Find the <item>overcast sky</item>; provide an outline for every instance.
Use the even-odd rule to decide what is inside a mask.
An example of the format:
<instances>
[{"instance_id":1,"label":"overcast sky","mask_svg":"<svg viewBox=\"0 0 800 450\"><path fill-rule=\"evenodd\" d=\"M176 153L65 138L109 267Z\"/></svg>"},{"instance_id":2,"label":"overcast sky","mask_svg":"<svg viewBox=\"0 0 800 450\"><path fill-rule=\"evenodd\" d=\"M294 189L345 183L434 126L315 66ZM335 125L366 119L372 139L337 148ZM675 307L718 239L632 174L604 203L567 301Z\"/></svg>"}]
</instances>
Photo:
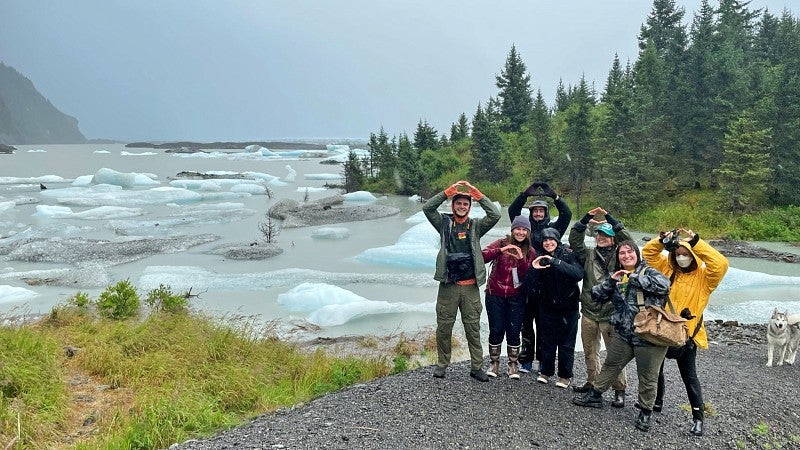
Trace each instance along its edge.
<instances>
[{"instance_id":1,"label":"overcast sky","mask_svg":"<svg viewBox=\"0 0 800 450\"><path fill-rule=\"evenodd\" d=\"M558 80L575 86L582 74L601 92L615 53L624 61L637 59L637 36L652 7L652 0L518 0L514 1L428 0L207 1L201 0L1 0L0 5L0 60L28 77L45 97L62 111L77 118L82 132L89 138L132 140L258 140L288 138L365 138L383 126L390 135L414 131L420 118L447 134L462 111L471 117L479 103L498 93L494 82L513 43L528 67L534 91L540 88L551 107ZM792 0L752 0L751 9L766 7L777 16ZM685 9L688 22L699 7L701 0L677 0Z\"/></svg>"}]
</instances>

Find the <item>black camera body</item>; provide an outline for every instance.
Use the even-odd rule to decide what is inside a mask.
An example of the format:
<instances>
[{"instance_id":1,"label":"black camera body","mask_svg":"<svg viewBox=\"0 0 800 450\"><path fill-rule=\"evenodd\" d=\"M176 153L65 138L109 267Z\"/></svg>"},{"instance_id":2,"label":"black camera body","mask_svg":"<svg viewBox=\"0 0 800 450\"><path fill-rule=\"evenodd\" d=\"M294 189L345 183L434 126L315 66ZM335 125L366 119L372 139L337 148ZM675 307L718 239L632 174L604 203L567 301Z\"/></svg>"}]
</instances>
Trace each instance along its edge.
<instances>
[{"instance_id":1,"label":"black camera body","mask_svg":"<svg viewBox=\"0 0 800 450\"><path fill-rule=\"evenodd\" d=\"M543 258L539 261L539 265L543 267L546 267L551 265L552 258Z\"/></svg>"},{"instance_id":2,"label":"black camera body","mask_svg":"<svg viewBox=\"0 0 800 450\"><path fill-rule=\"evenodd\" d=\"M667 251L672 252L676 250L679 246L680 239L679 234L679 230L675 229L671 231L671 236L668 240L667 238L662 239L662 243L663 243Z\"/></svg>"}]
</instances>

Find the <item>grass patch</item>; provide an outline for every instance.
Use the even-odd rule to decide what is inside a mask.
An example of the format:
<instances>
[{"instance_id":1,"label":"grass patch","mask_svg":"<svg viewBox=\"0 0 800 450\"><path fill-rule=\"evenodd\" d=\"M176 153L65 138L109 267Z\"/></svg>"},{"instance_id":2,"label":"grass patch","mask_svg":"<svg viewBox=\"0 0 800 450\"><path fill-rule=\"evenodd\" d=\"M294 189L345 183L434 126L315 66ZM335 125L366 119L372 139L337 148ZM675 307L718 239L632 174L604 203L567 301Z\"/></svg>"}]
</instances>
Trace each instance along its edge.
<instances>
[{"instance_id":1,"label":"grass patch","mask_svg":"<svg viewBox=\"0 0 800 450\"><path fill-rule=\"evenodd\" d=\"M176 314L155 311L143 319L113 320L101 318L73 302L54 308L48 317L35 324L0 328L0 442L3 446L17 438L14 449L63 447L67 444L76 449L116 448L147 449L168 447L172 444L230 427L259 414L312 399L317 396L398 370L398 364L384 359L333 358L320 351L309 354L275 338L249 318L215 319L194 313ZM70 381L77 379L91 380L82 401L75 401L69 394ZM77 350L66 356L65 347ZM96 405L86 409L87 402ZM77 438L75 430L83 430Z\"/></svg>"}]
</instances>

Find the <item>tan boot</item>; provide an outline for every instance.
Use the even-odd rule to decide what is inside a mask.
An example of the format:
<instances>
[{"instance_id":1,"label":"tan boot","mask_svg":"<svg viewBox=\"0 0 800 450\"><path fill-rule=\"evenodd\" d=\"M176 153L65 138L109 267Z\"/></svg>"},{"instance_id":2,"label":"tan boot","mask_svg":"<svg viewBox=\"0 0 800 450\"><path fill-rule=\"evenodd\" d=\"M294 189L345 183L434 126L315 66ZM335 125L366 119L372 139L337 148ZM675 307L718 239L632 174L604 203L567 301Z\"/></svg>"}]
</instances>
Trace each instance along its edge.
<instances>
[{"instance_id":1,"label":"tan boot","mask_svg":"<svg viewBox=\"0 0 800 450\"><path fill-rule=\"evenodd\" d=\"M489 345L489 349L490 365L486 372L488 376L493 377L497 377L499 370L499 364L501 349L501 345Z\"/></svg>"},{"instance_id":2,"label":"tan boot","mask_svg":"<svg viewBox=\"0 0 800 450\"><path fill-rule=\"evenodd\" d=\"M507 345L508 361L508 375L510 379L520 379L518 358L520 353L520 346L513 346Z\"/></svg>"}]
</instances>

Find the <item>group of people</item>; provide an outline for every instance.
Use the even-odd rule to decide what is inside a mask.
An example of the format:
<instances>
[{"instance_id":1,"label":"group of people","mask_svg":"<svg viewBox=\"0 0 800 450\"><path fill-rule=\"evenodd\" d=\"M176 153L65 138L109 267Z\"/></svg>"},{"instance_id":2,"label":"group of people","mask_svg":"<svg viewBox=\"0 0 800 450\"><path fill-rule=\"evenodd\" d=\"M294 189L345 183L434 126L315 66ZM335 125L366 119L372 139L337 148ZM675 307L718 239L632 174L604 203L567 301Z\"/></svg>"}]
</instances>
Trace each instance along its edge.
<instances>
[{"instance_id":1,"label":"group of people","mask_svg":"<svg viewBox=\"0 0 800 450\"><path fill-rule=\"evenodd\" d=\"M696 367L697 348L708 348L702 314L712 293L727 272L728 260L692 230L680 229L664 232L644 245L641 251L623 224L601 207L593 208L571 227L567 246L561 242L573 216L566 202L545 182L534 182L508 206L511 233L481 249L480 240L501 218L500 210L478 189L462 179L426 201L423 212L441 236L434 278L439 281L436 305L436 336L438 359L432 376L444 379L451 357L452 328L460 311L471 360L470 376L482 382L499 376L503 340L506 344L508 379L519 379L522 373L533 373L533 361L538 361L537 382L547 385L555 375L555 387L566 389L572 384L575 346L579 324L586 366L586 383L573 386L574 405L604 408L603 392L613 388L612 407L624 408L627 382L626 365L635 358L638 384L636 429L649 431L652 413L661 411L664 403L664 358L675 359L689 398L693 419L691 434L701 436L704 432L704 401ZM665 307L668 301L686 319L690 338L683 347L657 346L639 337L634 330L634 318L643 304ZM489 367L485 370L480 333L481 299L479 287L486 282L485 305L489 324ZM472 202L476 200L487 214L479 218L469 217ZM550 219L548 196L559 211L557 220ZM442 213L437 210L446 200L450 200L452 213ZM595 247L587 247L584 240L587 233L594 236ZM520 214L532 196L528 217ZM601 339L606 348L605 361L600 359ZM492 267L487 278L486 263Z\"/></svg>"}]
</instances>

